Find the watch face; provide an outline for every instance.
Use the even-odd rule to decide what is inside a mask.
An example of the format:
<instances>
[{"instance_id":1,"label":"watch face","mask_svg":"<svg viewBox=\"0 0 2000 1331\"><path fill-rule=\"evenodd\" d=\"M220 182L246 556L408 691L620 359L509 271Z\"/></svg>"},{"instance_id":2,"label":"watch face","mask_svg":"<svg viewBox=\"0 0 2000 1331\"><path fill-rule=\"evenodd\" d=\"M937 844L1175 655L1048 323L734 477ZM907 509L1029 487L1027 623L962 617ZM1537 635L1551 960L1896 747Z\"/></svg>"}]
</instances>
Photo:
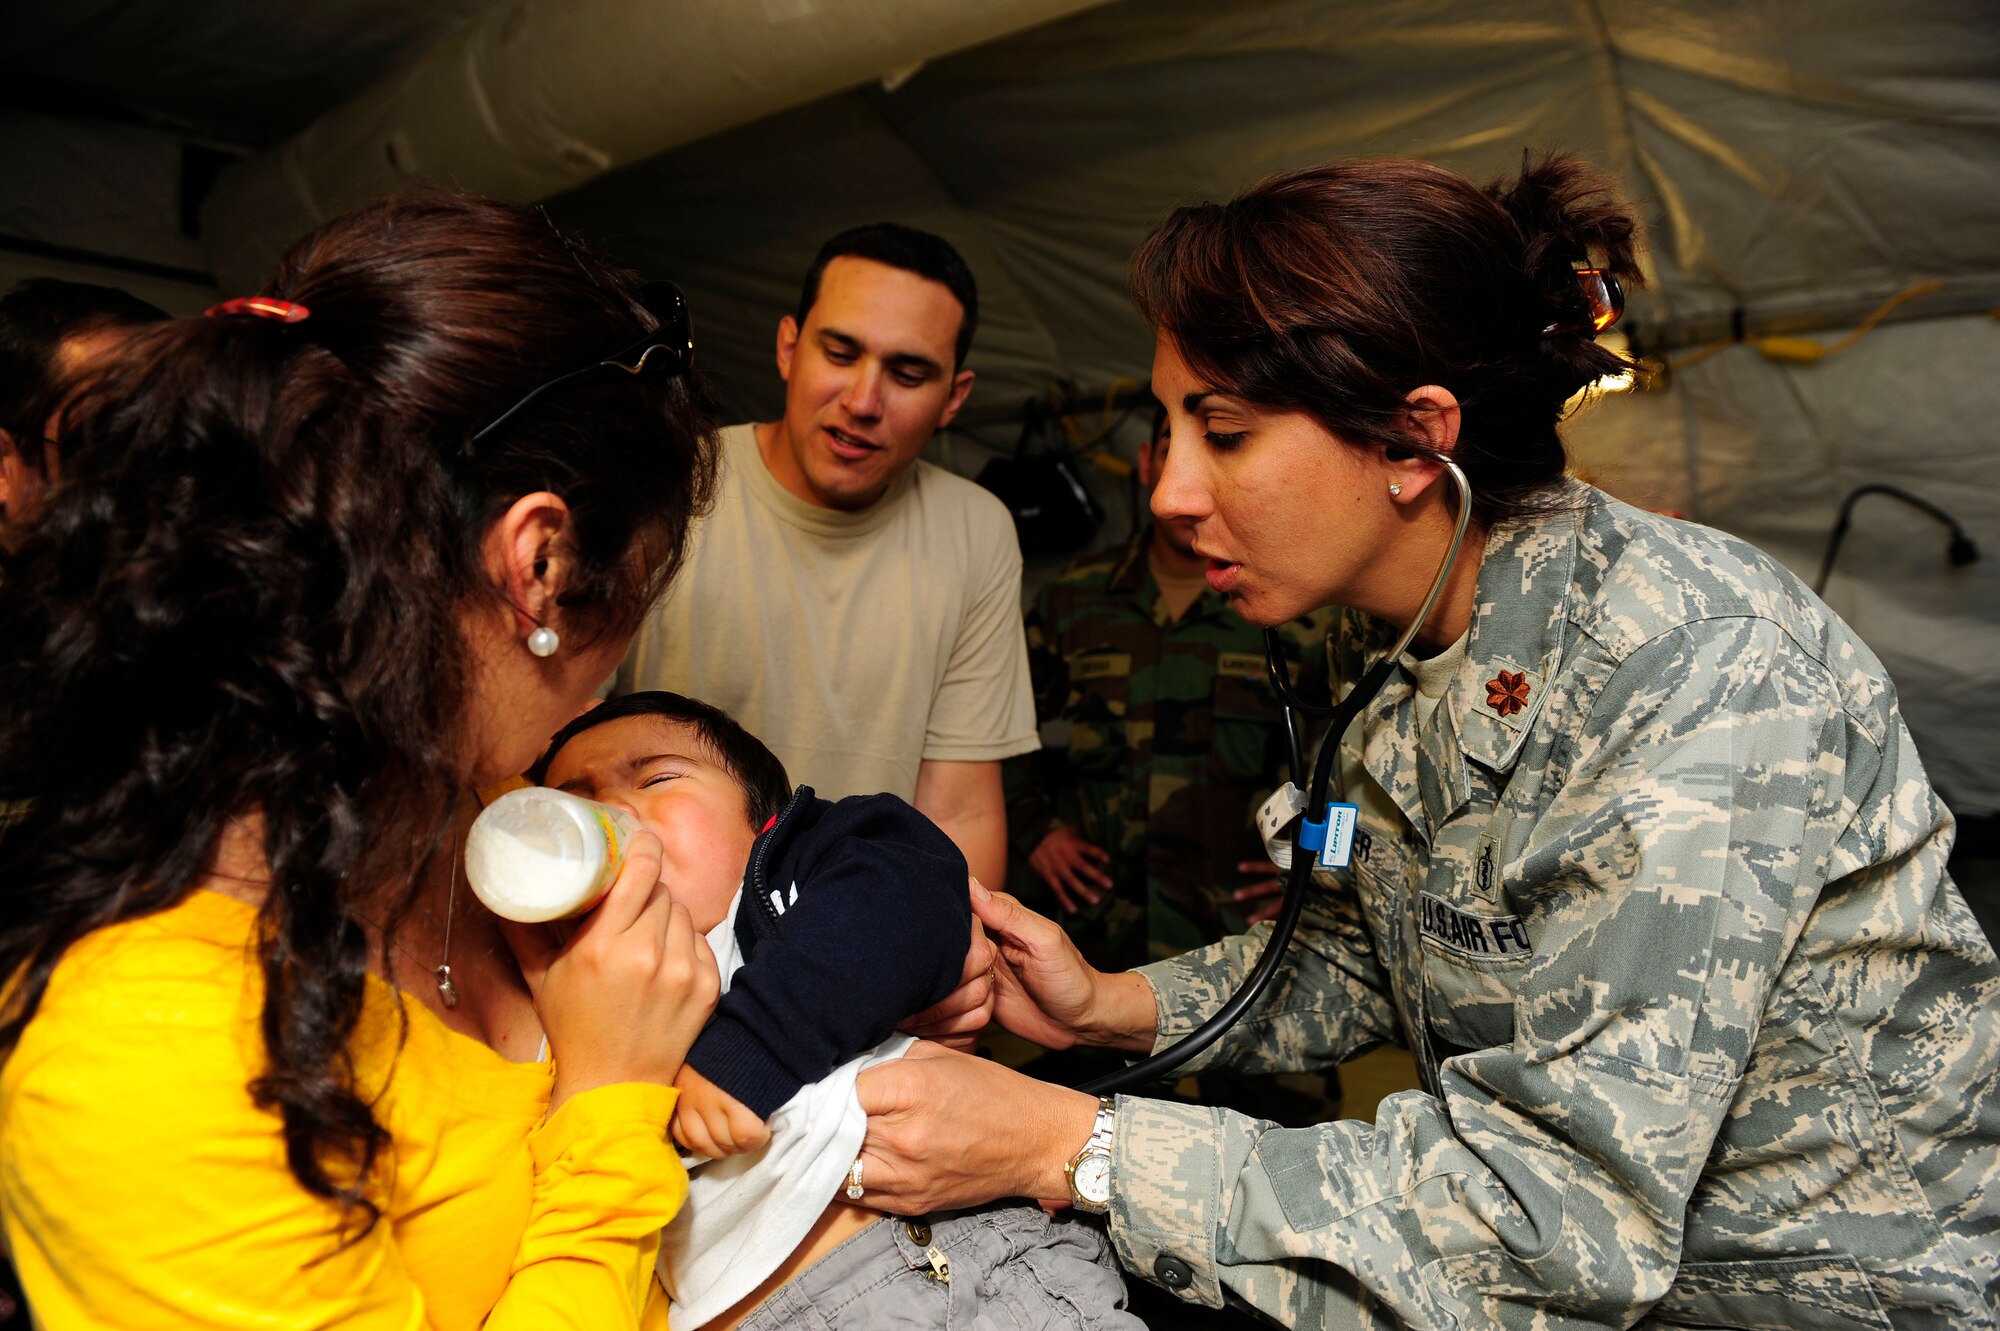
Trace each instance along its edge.
<instances>
[{"instance_id":1,"label":"watch face","mask_svg":"<svg viewBox=\"0 0 2000 1331\"><path fill-rule=\"evenodd\" d=\"M1076 1163L1073 1172L1073 1185L1078 1195L1085 1200L1094 1203L1105 1203L1109 1201L1110 1187L1111 1159L1107 1154L1089 1154Z\"/></svg>"}]
</instances>

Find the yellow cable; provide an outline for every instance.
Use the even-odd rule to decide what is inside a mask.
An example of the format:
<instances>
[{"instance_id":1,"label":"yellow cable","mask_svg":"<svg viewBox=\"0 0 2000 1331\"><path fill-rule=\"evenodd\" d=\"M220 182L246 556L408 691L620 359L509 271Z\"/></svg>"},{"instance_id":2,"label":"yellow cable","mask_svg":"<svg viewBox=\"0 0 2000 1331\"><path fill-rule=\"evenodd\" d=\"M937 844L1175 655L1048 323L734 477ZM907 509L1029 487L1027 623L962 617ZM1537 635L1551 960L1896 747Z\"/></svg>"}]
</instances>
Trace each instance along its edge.
<instances>
[{"instance_id":1,"label":"yellow cable","mask_svg":"<svg viewBox=\"0 0 2000 1331\"><path fill-rule=\"evenodd\" d=\"M1139 386L1138 381L1130 378L1122 378L1113 382L1106 390L1099 423L1095 432L1085 437L1070 414L1064 412L1060 418L1073 447L1080 453L1107 441L1113 428L1117 422L1114 414L1117 397L1123 391L1137 392ZM1052 403L1061 411L1063 403L1058 390L1052 390Z\"/></svg>"},{"instance_id":2,"label":"yellow cable","mask_svg":"<svg viewBox=\"0 0 2000 1331\"><path fill-rule=\"evenodd\" d=\"M1703 361L1734 345L1731 339L1725 338L1707 345L1681 358L1667 360L1663 362L1667 372L1676 372Z\"/></svg>"},{"instance_id":3,"label":"yellow cable","mask_svg":"<svg viewBox=\"0 0 2000 1331\"><path fill-rule=\"evenodd\" d=\"M1849 348L1878 325L1893 310L1907 301L1944 290L1942 281L1930 280L1911 285L1882 302L1850 334L1831 344L1822 344L1808 337L1780 335L1755 336L1745 340L1769 360L1793 364L1813 364ZM1733 339L1724 338L1700 348L1678 359L1664 360L1665 369L1670 372L1682 370L1699 363L1736 344ZM1991 314L2000 320L2000 309Z\"/></svg>"},{"instance_id":4,"label":"yellow cable","mask_svg":"<svg viewBox=\"0 0 2000 1331\"><path fill-rule=\"evenodd\" d=\"M1932 280L1911 285L1883 302L1845 337L1829 345L1823 345L1809 338L1784 336L1768 336L1751 339L1759 352L1769 359L1785 363L1811 364L1848 349L1873 329L1893 310L1909 300L1941 291L1944 283Z\"/></svg>"}]
</instances>

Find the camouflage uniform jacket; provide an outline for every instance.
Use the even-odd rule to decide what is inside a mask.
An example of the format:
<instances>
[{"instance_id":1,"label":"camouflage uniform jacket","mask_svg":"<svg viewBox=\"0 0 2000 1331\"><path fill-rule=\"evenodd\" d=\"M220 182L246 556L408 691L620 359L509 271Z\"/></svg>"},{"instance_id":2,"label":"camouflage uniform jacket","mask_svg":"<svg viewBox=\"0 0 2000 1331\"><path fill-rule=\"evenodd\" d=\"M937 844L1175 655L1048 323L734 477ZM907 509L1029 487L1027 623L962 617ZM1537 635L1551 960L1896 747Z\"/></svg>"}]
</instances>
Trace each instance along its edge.
<instances>
[{"instance_id":1,"label":"camouflage uniform jacket","mask_svg":"<svg viewBox=\"0 0 2000 1331\"><path fill-rule=\"evenodd\" d=\"M1040 592L1026 622L1031 674L1047 749L1009 761L1004 770L1014 862L1025 876L1027 857L1054 826L1066 824L1113 856L1106 869L1117 887L1097 905L1062 917L1098 964L1121 969L1190 950L1245 927L1229 891L1244 880L1236 864L1265 855L1253 818L1286 762L1281 713L1266 673L1262 630L1243 621L1220 595L1207 588L1174 620L1146 558L1150 529L1144 526L1124 544L1074 562ZM1330 612L1286 624L1280 633L1297 680L1302 662L1324 697L1325 648ZM1066 741L1048 738L1051 720L1067 733Z\"/></svg>"},{"instance_id":2,"label":"camouflage uniform jacket","mask_svg":"<svg viewBox=\"0 0 2000 1331\"><path fill-rule=\"evenodd\" d=\"M1376 1118L1287 1131L1215 1109L1121 1097L1114 1159L1112 1233L1121 1260L1194 1301L1219 1306L1226 1290L1291 1327L1992 1328L2000 1305L2000 964L1945 870L1952 821L1928 785L1881 665L1855 635L1774 560L1717 532L1644 514L1577 485L1577 510L1498 526L1486 544L1464 667L1422 731L1401 671L1342 743L1344 790L1361 808L1353 869L1324 879L1271 993L1202 1062L1275 1070L1320 1065L1388 1040L1412 1046L1428 1089L1385 1098ZM1150 968L1164 1044L1233 993L1258 955L1262 930ZM1387 639L1367 621L1340 633L1333 670L1348 679Z\"/></svg>"}]
</instances>

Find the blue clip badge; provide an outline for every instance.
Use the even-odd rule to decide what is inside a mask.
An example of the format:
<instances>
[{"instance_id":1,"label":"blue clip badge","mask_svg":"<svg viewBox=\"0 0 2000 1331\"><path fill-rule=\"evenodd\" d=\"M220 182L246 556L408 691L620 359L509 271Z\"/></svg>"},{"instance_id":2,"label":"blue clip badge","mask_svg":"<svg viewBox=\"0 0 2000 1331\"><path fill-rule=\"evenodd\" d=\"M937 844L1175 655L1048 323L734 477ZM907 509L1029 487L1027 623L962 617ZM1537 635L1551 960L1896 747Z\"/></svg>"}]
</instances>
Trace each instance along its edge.
<instances>
[{"instance_id":1,"label":"blue clip badge","mask_svg":"<svg viewBox=\"0 0 2000 1331\"><path fill-rule=\"evenodd\" d=\"M1359 810L1354 804L1330 802L1326 808L1324 841L1319 850L1318 864L1325 868L1347 868L1351 861Z\"/></svg>"},{"instance_id":2,"label":"blue clip badge","mask_svg":"<svg viewBox=\"0 0 2000 1331\"><path fill-rule=\"evenodd\" d=\"M1326 807L1326 816L1322 821L1304 820L1297 840L1302 849L1317 852L1319 866L1329 868L1345 868L1350 863L1359 808L1352 804L1330 802Z\"/></svg>"}]
</instances>

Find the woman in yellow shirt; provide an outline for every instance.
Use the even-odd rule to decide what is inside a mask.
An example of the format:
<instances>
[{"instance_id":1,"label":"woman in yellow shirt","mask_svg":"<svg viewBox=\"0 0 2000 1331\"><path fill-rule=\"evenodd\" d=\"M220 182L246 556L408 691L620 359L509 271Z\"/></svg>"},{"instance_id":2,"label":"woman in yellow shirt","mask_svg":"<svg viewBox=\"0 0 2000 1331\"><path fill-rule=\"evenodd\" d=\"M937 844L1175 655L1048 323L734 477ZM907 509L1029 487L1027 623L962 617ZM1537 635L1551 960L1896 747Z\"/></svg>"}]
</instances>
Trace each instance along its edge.
<instances>
[{"instance_id":1,"label":"woman in yellow shirt","mask_svg":"<svg viewBox=\"0 0 2000 1331\"><path fill-rule=\"evenodd\" d=\"M48 517L0 582L0 798L33 800L0 849L0 1220L39 1325L70 1327L593 1327L665 1325L652 1273L658 1233L685 1196L685 1176L665 1136L679 1061L715 1001L714 963L659 879L658 843L641 837L610 896L565 941L485 915L457 878L454 850L479 786L523 769L612 668L678 559L713 475L713 437L686 373L692 350L678 291L638 287L531 211L457 195L384 200L329 224L294 247L265 293L144 332L59 400L61 483Z\"/></svg>"}]
</instances>

